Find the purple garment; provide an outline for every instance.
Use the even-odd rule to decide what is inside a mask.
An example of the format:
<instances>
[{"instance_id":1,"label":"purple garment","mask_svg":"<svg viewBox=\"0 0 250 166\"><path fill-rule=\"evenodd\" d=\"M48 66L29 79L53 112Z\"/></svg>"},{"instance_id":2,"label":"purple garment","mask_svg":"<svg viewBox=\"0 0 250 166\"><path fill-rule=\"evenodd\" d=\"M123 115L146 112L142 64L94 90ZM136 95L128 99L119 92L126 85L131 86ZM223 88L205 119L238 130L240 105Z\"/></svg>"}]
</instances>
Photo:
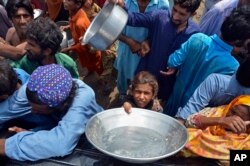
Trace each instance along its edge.
<instances>
[{"instance_id":1,"label":"purple garment","mask_svg":"<svg viewBox=\"0 0 250 166\"><path fill-rule=\"evenodd\" d=\"M71 76L69 72L63 67L59 65L53 64L50 65L40 66L31 74L30 79L27 85L28 89L33 92L37 92L38 97L40 100L42 102L50 107L54 107L65 101L68 97L70 93L72 87L73 81Z\"/></svg>"},{"instance_id":2,"label":"purple garment","mask_svg":"<svg viewBox=\"0 0 250 166\"><path fill-rule=\"evenodd\" d=\"M137 72L145 70L150 72L157 78L159 85L159 92L158 96L162 99L166 99L170 94L174 84L175 76L168 76L168 77L160 75L160 70L165 70L167 65L168 58L171 53L180 48L181 44L188 40L191 35L200 31L198 25L194 23L191 19L188 22L188 27L181 32L177 34L176 26L172 23L171 18L170 11L162 10L156 10L146 13L129 13L128 25L140 27L145 27L149 29L148 39L150 43L151 50L147 55L140 60L137 70Z\"/></svg>"},{"instance_id":3,"label":"purple garment","mask_svg":"<svg viewBox=\"0 0 250 166\"><path fill-rule=\"evenodd\" d=\"M0 7L0 28L1 26L0 31L0 38L1 36L4 40L6 36L6 34L7 32L10 27L12 27L12 25L7 15L7 13L5 9L1 4Z\"/></svg>"}]
</instances>

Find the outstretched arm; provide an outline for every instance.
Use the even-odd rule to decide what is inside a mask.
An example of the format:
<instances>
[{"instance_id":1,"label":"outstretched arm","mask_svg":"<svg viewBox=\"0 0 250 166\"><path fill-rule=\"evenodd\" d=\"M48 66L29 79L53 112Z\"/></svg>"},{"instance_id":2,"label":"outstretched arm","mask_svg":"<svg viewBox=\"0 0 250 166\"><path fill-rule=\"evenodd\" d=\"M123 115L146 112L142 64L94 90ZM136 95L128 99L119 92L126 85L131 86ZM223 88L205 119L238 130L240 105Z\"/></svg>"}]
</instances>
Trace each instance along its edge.
<instances>
[{"instance_id":1,"label":"outstretched arm","mask_svg":"<svg viewBox=\"0 0 250 166\"><path fill-rule=\"evenodd\" d=\"M27 160L33 161L53 157L60 156L64 156L71 153L77 144L80 137L84 132L85 126L89 118L99 111L102 111L102 108L96 103L94 93L88 86L81 81L77 79L77 83L79 86L76 95L72 104L68 111L64 116L57 126L50 130L41 130L37 132L27 131L22 132L18 133L11 137L5 140L5 149L0 149L5 151L6 155L10 158L22 161Z\"/></svg>"}]
</instances>

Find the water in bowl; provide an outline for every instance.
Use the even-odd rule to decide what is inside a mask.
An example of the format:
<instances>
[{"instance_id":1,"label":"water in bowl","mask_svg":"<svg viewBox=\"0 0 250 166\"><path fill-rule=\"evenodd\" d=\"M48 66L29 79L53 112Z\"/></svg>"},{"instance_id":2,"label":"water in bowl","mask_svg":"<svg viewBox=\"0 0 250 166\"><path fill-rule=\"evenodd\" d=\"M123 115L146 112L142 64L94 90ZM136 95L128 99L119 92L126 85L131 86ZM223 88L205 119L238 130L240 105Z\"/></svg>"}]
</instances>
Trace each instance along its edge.
<instances>
[{"instance_id":1,"label":"water in bowl","mask_svg":"<svg viewBox=\"0 0 250 166\"><path fill-rule=\"evenodd\" d=\"M104 149L109 152L120 156L134 158L146 158L157 157L165 154L168 153L169 148L167 147L167 143L168 139L164 138L162 135L155 131L151 129L140 127L121 127L111 130L105 134L102 140L104 145Z\"/></svg>"}]
</instances>

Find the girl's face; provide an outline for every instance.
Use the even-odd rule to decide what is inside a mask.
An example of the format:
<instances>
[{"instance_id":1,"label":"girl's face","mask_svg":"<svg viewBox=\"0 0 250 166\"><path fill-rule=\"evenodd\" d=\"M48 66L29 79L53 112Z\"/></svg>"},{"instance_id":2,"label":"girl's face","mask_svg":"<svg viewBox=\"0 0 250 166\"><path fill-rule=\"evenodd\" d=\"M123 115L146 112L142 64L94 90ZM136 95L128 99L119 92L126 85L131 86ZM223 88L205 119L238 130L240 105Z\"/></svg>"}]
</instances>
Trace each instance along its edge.
<instances>
[{"instance_id":1,"label":"girl's face","mask_svg":"<svg viewBox=\"0 0 250 166\"><path fill-rule=\"evenodd\" d=\"M241 119L245 121L249 121L250 119L250 111L248 110L248 106L242 105L237 105L232 108L231 109L228 113L227 116L231 116L235 115L240 117Z\"/></svg>"},{"instance_id":2,"label":"girl's face","mask_svg":"<svg viewBox=\"0 0 250 166\"><path fill-rule=\"evenodd\" d=\"M151 86L148 84L139 84L135 86L135 87L132 91L132 95L135 102L137 106L137 107L142 108L144 108L154 97L153 90L152 86Z\"/></svg>"}]
</instances>

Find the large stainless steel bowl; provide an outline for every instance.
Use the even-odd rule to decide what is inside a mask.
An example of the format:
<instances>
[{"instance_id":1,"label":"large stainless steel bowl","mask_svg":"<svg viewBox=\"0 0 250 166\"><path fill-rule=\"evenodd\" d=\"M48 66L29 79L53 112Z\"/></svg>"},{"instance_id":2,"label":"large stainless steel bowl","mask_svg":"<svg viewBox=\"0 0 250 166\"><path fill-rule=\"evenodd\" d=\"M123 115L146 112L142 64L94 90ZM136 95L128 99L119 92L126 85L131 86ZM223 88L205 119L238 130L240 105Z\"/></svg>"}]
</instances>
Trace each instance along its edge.
<instances>
[{"instance_id":1,"label":"large stainless steel bowl","mask_svg":"<svg viewBox=\"0 0 250 166\"><path fill-rule=\"evenodd\" d=\"M87 44L93 47L97 50L105 50L116 41L126 24L128 19L128 15L126 11L119 6L115 4L110 3L106 5L102 8L102 9L97 15L94 19L84 35L83 39L82 40L82 44Z\"/></svg>"},{"instance_id":2,"label":"large stainless steel bowl","mask_svg":"<svg viewBox=\"0 0 250 166\"><path fill-rule=\"evenodd\" d=\"M116 108L101 112L92 117L87 124L85 133L88 140L93 146L102 152L109 155L121 160L132 163L146 163L155 161L172 155L176 153L182 149L187 142L188 136L186 128L175 119L164 114L143 109L133 108L132 113L128 114L125 112L123 108Z\"/></svg>"}]
</instances>

